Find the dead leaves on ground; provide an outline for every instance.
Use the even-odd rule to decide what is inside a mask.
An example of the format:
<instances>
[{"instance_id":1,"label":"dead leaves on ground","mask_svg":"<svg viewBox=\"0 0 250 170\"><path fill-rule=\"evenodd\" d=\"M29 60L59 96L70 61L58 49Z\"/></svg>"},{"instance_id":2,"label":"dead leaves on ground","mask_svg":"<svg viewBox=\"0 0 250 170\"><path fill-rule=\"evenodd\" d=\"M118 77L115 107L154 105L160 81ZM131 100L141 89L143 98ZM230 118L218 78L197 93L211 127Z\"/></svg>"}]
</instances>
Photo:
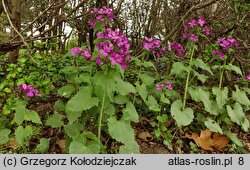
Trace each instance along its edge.
<instances>
[{"instance_id":1,"label":"dead leaves on ground","mask_svg":"<svg viewBox=\"0 0 250 170\"><path fill-rule=\"evenodd\" d=\"M193 139L199 147L200 146L203 150L212 151L216 151L214 150L223 151L228 144L230 140L227 136L219 135L221 134L211 132L211 131L207 129L200 132L200 136L198 133L192 133L191 135L186 133L185 136L186 138Z\"/></svg>"}]
</instances>

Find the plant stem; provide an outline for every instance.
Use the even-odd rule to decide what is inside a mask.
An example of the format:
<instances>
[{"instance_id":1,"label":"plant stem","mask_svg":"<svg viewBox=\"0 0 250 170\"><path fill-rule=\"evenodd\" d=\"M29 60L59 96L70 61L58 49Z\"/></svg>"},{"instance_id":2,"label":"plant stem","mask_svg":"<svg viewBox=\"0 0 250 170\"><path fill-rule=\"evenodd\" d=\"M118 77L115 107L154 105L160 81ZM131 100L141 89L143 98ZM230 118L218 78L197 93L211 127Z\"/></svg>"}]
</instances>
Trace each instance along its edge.
<instances>
[{"instance_id":1,"label":"plant stem","mask_svg":"<svg viewBox=\"0 0 250 170\"><path fill-rule=\"evenodd\" d=\"M104 106L105 100L106 95L104 94L102 99L101 110L99 117L98 130L98 138L100 141L101 135L102 123L102 119L104 110Z\"/></svg>"},{"instance_id":2,"label":"plant stem","mask_svg":"<svg viewBox=\"0 0 250 170\"><path fill-rule=\"evenodd\" d=\"M187 77L185 87L184 97L183 102L183 106L182 110L184 111L186 103L187 93L190 76L191 70L190 62L191 64L194 52L194 48L195 50L194 45L191 50L191 54L189 64L189 68Z\"/></svg>"},{"instance_id":3,"label":"plant stem","mask_svg":"<svg viewBox=\"0 0 250 170\"><path fill-rule=\"evenodd\" d=\"M140 65L138 76L136 82L139 82L139 78L141 73L141 67ZM135 103L136 95L135 93L133 99L133 105Z\"/></svg>"},{"instance_id":4,"label":"plant stem","mask_svg":"<svg viewBox=\"0 0 250 170\"><path fill-rule=\"evenodd\" d=\"M223 77L224 72L226 64L226 59L225 57L224 62L222 69L220 69L220 78L219 85L219 89L221 89Z\"/></svg>"}]
</instances>

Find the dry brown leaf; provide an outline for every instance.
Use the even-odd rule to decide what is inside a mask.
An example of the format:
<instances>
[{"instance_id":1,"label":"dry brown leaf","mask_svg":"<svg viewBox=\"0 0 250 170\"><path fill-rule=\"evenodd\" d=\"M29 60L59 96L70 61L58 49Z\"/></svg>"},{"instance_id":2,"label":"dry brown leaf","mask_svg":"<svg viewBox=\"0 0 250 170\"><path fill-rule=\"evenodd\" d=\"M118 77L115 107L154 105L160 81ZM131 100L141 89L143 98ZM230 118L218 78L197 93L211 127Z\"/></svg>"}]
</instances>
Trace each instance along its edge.
<instances>
[{"instance_id":1,"label":"dry brown leaf","mask_svg":"<svg viewBox=\"0 0 250 170\"><path fill-rule=\"evenodd\" d=\"M228 137L220 135L221 134L215 133L213 133L209 130L207 129L200 132L200 135L196 133L189 134L185 134L185 137L191 139L193 139L199 147L200 147L204 150L212 151L217 150L221 151L228 145L229 141L230 141Z\"/></svg>"},{"instance_id":2,"label":"dry brown leaf","mask_svg":"<svg viewBox=\"0 0 250 170\"><path fill-rule=\"evenodd\" d=\"M12 137L10 138L9 139L9 143L8 147L12 149L12 150L16 150L18 148L18 144L17 143L16 138Z\"/></svg>"},{"instance_id":3,"label":"dry brown leaf","mask_svg":"<svg viewBox=\"0 0 250 170\"><path fill-rule=\"evenodd\" d=\"M227 136L223 136L217 133L214 133L213 136L214 146L212 146L218 150L222 151L228 144L230 141L230 140Z\"/></svg>"},{"instance_id":4,"label":"dry brown leaf","mask_svg":"<svg viewBox=\"0 0 250 170\"><path fill-rule=\"evenodd\" d=\"M148 132L142 132L138 134L138 138L142 140L147 142L152 140L153 139L152 135Z\"/></svg>"},{"instance_id":5,"label":"dry brown leaf","mask_svg":"<svg viewBox=\"0 0 250 170\"><path fill-rule=\"evenodd\" d=\"M55 143L58 145L59 145L60 149L61 147L62 153L64 153L66 144L66 140L59 140Z\"/></svg>"}]
</instances>

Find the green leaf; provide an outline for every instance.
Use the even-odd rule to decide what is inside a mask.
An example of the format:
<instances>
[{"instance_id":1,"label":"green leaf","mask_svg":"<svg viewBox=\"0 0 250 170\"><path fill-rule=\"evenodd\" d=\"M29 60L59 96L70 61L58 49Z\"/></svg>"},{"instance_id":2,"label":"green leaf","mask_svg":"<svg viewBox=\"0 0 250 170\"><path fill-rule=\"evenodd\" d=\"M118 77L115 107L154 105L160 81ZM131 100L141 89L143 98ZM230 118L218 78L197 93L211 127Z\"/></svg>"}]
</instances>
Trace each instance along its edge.
<instances>
[{"instance_id":1,"label":"green leaf","mask_svg":"<svg viewBox=\"0 0 250 170\"><path fill-rule=\"evenodd\" d=\"M94 106L98 105L99 101L99 99L91 96L92 92L91 93L91 88L87 87L83 87L85 88L80 89L78 93L73 97L70 99L66 105L66 109L67 117L70 123L72 123L76 120L81 116L82 111L87 110L93 107Z\"/></svg>"},{"instance_id":2,"label":"green leaf","mask_svg":"<svg viewBox=\"0 0 250 170\"><path fill-rule=\"evenodd\" d=\"M49 139L45 138L41 138L40 141L40 142L37 146L35 150L36 150L36 152L40 153L44 153L48 152L49 148Z\"/></svg>"},{"instance_id":3,"label":"green leaf","mask_svg":"<svg viewBox=\"0 0 250 170\"><path fill-rule=\"evenodd\" d=\"M185 66L184 65L182 62L175 62L172 67L171 72L170 74L173 75L182 75L183 72L188 72L189 68Z\"/></svg>"},{"instance_id":4,"label":"green leaf","mask_svg":"<svg viewBox=\"0 0 250 170\"><path fill-rule=\"evenodd\" d=\"M161 96L161 102L168 104L170 104L170 100L166 97L164 93L162 93Z\"/></svg>"},{"instance_id":5,"label":"green leaf","mask_svg":"<svg viewBox=\"0 0 250 170\"><path fill-rule=\"evenodd\" d=\"M77 83L82 83L83 82L88 84L91 85L91 78L90 74L86 73L84 73L80 74L77 78L76 76L76 79L75 79Z\"/></svg>"},{"instance_id":6,"label":"green leaf","mask_svg":"<svg viewBox=\"0 0 250 170\"><path fill-rule=\"evenodd\" d=\"M11 130L7 129L3 129L1 130L0 131L0 144L4 144L8 142L9 138L10 137L8 137L11 132Z\"/></svg>"},{"instance_id":7,"label":"green leaf","mask_svg":"<svg viewBox=\"0 0 250 170\"><path fill-rule=\"evenodd\" d=\"M46 120L45 125L47 126L51 126L52 128L56 128L60 127L64 125L64 122L61 120L65 117L59 114L54 114L52 115Z\"/></svg>"},{"instance_id":8,"label":"green leaf","mask_svg":"<svg viewBox=\"0 0 250 170\"><path fill-rule=\"evenodd\" d=\"M104 26L103 22L96 22L95 25L94 30L94 34L98 32L99 31L104 30Z\"/></svg>"},{"instance_id":9,"label":"green leaf","mask_svg":"<svg viewBox=\"0 0 250 170\"><path fill-rule=\"evenodd\" d=\"M113 105L114 104L108 103L110 102L105 102L104 112L105 112L110 116L116 115L115 114L115 109Z\"/></svg>"},{"instance_id":10,"label":"green leaf","mask_svg":"<svg viewBox=\"0 0 250 170\"><path fill-rule=\"evenodd\" d=\"M214 132L220 132L218 133L223 134L223 132L218 123L217 123L213 120L209 118L207 118L207 119L204 124L205 124L205 126L209 129Z\"/></svg>"},{"instance_id":11,"label":"green leaf","mask_svg":"<svg viewBox=\"0 0 250 170\"><path fill-rule=\"evenodd\" d=\"M150 68L151 67L155 69L156 70L155 66L154 65L151 61L145 61L142 63L142 67L143 66L146 68Z\"/></svg>"},{"instance_id":12,"label":"green leaf","mask_svg":"<svg viewBox=\"0 0 250 170\"><path fill-rule=\"evenodd\" d=\"M236 135L237 134L232 133L228 131L224 131L224 134L230 138L237 146L242 147L244 146L242 142L240 141Z\"/></svg>"},{"instance_id":13,"label":"green leaf","mask_svg":"<svg viewBox=\"0 0 250 170\"><path fill-rule=\"evenodd\" d=\"M172 116L175 120L178 126L186 126L190 124L193 120L194 116L193 111L191 108L184 108L186 109L182 110L182 105L183 105L181 100L177 100L173 102L171 106L171 114Z\"/></svg>"},{"instance_id":14,"label":"green leaf","mask_svg":"<svg viewBox=\"0 0 250 170\"><path fill-rule=\"evenodd\" d=\"M240 68L236 66L235 66L230 63L231 64L226 65L226 67L225 67L227 70L234 71L238 74L242 76L242 73Z\"/></svg>"},{"instance_id":15,"label":"green leaf","mask_svg":"<svg viewBox=\"0 0 250 170\"><path fill-rule=\"evenodd\" d=\"M54 107L54 109L60 112L63 112L65 109L65 105L63 101L59 99L59 100L56 101Z\"/></svg>"},{"instance_id":16,"label":"green leaf","mask_svg":"<svg viewBox=\"0 0 250 170\"><path fill-rule=\"evenodd\" d=\"M120 93L121 95L125 95L124 96L129 94L130 93L135 93L136 91L134 86L128 82L124 82L122 79L118 78L116 80L117 85L116 83L117 86L116 91Z\"/></svg>"},{"instance_id":17,"label":"green leaf","mask_svg":"<svg viewBox=\"0 0 250 170\"><path fill-rule=\"evenodd\" d=\"M71 97L72 93L76 90L75 87L68 85L61 87L58 91L58 93L60 96L68 98Z\"/></svg>"},{"instance_id":18,"label":"green leaf","mask_svg":"<svg viewBox=\"0 0 250 170\"><path fill-rule=\"evenodd\" d=\"M74 138L80 135L80 131L82 130L83 126L79 123L74 123L72 124L64 125L64 129L66 133L69 137Z\"/></svg>"},{"instance_id":19,"label":"green leaf","mask_svg":"<svg viewBox=\"0 0 250 170\"><path fill-rule=\"evenodd\" d=\"M119 154L138 154L140 153L139 148L139 144L138 146L137 142L132 142L132 143L124 145L122 145L119 149Z\"/></svg>"},{"instance_id":20,"label":"green leaf","mask_svg":"<svg viewBox=\"0 0 250 170\"><path fill-rule=\"evenodd\" d=\"M160 106L155 98L151 95L149 97L148 95L148 100L145 101L146 105L148 106L151 111L159 112L160 110Z\"/></svg>"},{"instance_id":21,"label":"green leaf","mask_svg":"<svg viewBox=\"0 0 250 170\"><path fill-rule=\"evenodd\" d=\"M117 95L114 97L114 103L121 105L122 104L126 104L129 100L127 96Z\"/></svg>"},{"instance_id":22,"label":"green leaf","mask_svg":"<svg viewBox=\"0 0 250 170\"><path fill-rule=\"evenodd\" d=\"M143 83L140 85L138 81L136 84L136 89L138 93L141 97L143 100L144 101L146 101L148 94L147 88L145 84Z\"/></svg>"},{"instance_id":23,"label":"green leaf","mask_svg":"<svg viewBox=\"0 0 250 170\"><path fill-rule=\"evenodd\" d=\"M133 103L132 102L128 102L125 109L123 110L123 114L122 119L124 120L136 122L138 123L139 121L139 117L135 107Z\"/></svg>"},{"instance_id":24,"label":"green leaf","mask_svg":"<svg viewBox=\"0 0 250 170\"><path fill-rule=\"evenodd\" d=\"M152 77L145 73L144 74L140 74L139 76L142 81L145 85L149 86L153 84L154 84L155 78Z\"/></svg>"},{"instance_id":25,"label":"green leaf","mask_svg":"<svg viewBox=\"0 0 250 170\"><path fill-rule=\"evenodd\" d=\"M209 65L203 62L203 60L199 59L195 59L197 60L192 61L191 65L195 65L197 68L201 68L202 70L206 70L207 71L212 75L214 74L212 72Z\"/></svg>"},{"instance_id":26,"label":"green leaf","mask_svg":"<svg viewBox=\"0 0 250 170\"><path fill-rule=\"evenodd\" d=\"M195 71L193 71L194 73L194 77L195 75L198 79L199 80L203 83L207 80L208 76L206 76L203 74L201 74Z\"/></svg>"},{"instance_id":27,"label":"green leaf","mask_svg":"<svg viewBox=\"0 0 250 170\"><path fill-rule=\"evenodd\" d=\"M235 86L236 88L236 92L235 90L232 94L232 99L239 102L240 103L247 106L250 106L250 101L247 96L245 92L246 91L242 91L237 87L239 86Z\"/></svg>"},{"instance_id":28,"label":"green leaf","mask_svg":"<svg viewBox=\"0 0 250 170\"><path fill-rule=\"evenodd\" d=\"M26 112L26 105L24 101L17 100L19 101L16 101L14 108L15 111L14 120L18 125L22 124L24 120L24 116Z\"/></svg>"},{"instance_id":29,"label":"green leaf","mask_svg":"<svg viewBox=\"0 0 250 170\"><path fill-rule=\"evenodd\" d=\"M37 112L32 110L33 111L27 111L25 115L24 114L24 119L28 121L31 121L38 124L42 124L41 120Z\"/></svg>"},{"instance_id":30,"label":"green leaf","mask_svg":"<svg viewBox=\"0 0 250 170\"><path fill-rule=\"evenodd\" d=\"M223 108L224 105L226 104L228 96L228 88L226 87L223 89L221 89L217 87L213 87L212 90L213 94L216 95L216 101L220 109Z\"/></svg>"},{"instance_id":31,"label":"green leaf","mask_svg":"<svg viewBox=\"0 0 250 170\"><path fill-rule=\"evenodd\" d=\"M218 115L222 112L221 111L218 106L218 104L214 101L210 100L210 93L200 88L194 87L189 87L188 89L188 93L191 95L192 99L196 101L197 102L203 102L206 111L214 115Z\"/></svg>"},{"instance_id":32,"label":"green leaf","mask_svg":"<svg viewBox=\"0 0 250 170\"><path fill-rule=\"evenodd\" d=\"M20 125L15 131L15 136L18 143L18 144L23 145L25 141L31 137L33 133L32 127L30 126L29 125L24 128Z\"/></svg>"},{"instance_id":33,"label":"green leaf","mask_svg":"<svg viewBox=\"0 0 250 170\"><path fill-rule=\"evenodd\" d=\"M248 132L249 126L249 122L244 112L243 113L243 108L241 106L237 101L234 105L234 109L233 109L229 106L227 106L227 110L228 114L233 122L237 123L238 125L242 126L242 127L244 131Z\"/></svg>"},{"instance_id":34,"label":"green leaf","mask_svg":"<svg viewBox=\"0 0 250 170\"><path fill-rule=\"evenodd\" d=\"M123 147L123 151L125 152L124 150L129 150L130 153L138 153L139 148L138 145L135 141L135 134L133 129L130 125L130 123L129 121L121 120L123 119L118 120L113 116L108 119L108 127L109 133L114 140L121 142L125 145L127 145L125 149ZM137 144L137 148L136 146Z\"/></svg>"},{"instance_id":35,"label":"green leaf","mask_svg":"<svg viewBox=\"0 0 250 170\"><path fill-rule=\"evenodd\" d=\"M93 153L92 150L91 151L88 147L81 143L76 141L75 141L71 142L71 143L69 147L69 153L72 154L91 154Z\"/></svg>"}]
</instances>

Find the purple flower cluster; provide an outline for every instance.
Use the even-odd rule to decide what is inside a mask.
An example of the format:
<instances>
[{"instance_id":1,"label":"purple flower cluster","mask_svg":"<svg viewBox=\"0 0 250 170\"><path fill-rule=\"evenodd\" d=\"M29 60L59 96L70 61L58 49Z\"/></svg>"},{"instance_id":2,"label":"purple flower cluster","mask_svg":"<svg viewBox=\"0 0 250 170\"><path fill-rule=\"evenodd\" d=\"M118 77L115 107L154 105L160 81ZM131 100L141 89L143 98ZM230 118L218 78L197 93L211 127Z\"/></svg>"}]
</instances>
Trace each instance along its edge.
<instances>
[{"instance_id":1,"label":"purple flower cluster","mask_svg":"<svg viewBox=\"0 0 250 170\"><path fill-rule=\"evenodd\" d=\"M218 38L216 42L219 45L220 49L221 50L213 50L212 52L213 56L219 56L219 58L224 59L225 55L224 52L228 51L229 49L234 47L238 47L238 45L235 39L233 38L226 38L222 37L224 38Z\"/></svg>"},{"instance_id":2,"label":"purple flower cluster","mask_svg":"<svg viewBox=\"0 0 250 170\"><path fill-rule=\"evenodd\" d=\"M161 42L155 38L149 38L145 36L144 39L143 43L143 47L148 51L152 51L154 55L155 53L158 59L159 58L160 58L166 50L163 46L163 48L161 48Z\"/></svg>"},{"instance_id":3,"label":"purple flower cluster","mask_svg":"<svg viewBox=\"0 0 250 170\"><path fill-rule=\"evenodd\" d=\"M105 21L105 17L106 18L111 21L114 21L112 20L116 17L115 16L111 9L104 6L101 8L93 8L91 11L91 13L96 15L95 19L90 19L89 23L92 28L94 28L94 27L97 21L98 22L103 22Z\"/></svg>"},{"instance_id":4,"label":"purple flower cluster","mask_svg":"<svg viewBox=\"0 0 250 170\"><path fill-rule=\"evenodd\" d=\"M184 53L185 52L184 48L180 43L176 42L171 42L169 46L169 47L172 51L176 52L179 57L181 57L181 59L184 59L185 58Z\"/></svg>"},{"instance_id":5,"label":"purple flower cluster","mask_svg":"<svg viewBox=\"0 0 250 170\"><path fill-rule=\"evenodd\" d=\"M78 47L75 47L71 49L70 52L71 56L75 56L79 54L80 54L88 60L91 61L92 59L92 55L90 53L88 48L85 48L83 51L82 48Z\"/></svg>"},{"instance_id":6,"label":"purple flower cluster","mask_svg":"<svg viewBox=\"0 0 250 170\"><path fill-rule=\"evenodd\" d=\"M18 85L18 89L24 91L25 92L25 96L28 97L41 96L41 95L38 90L33 87L32 85L23 84L19 86Z\"/></svg>"},{"instance_id":7,"label":"purple flower cluster","mask_svg":"<svg viewBox=\"0 0 250 170\"><path fill-rule=\"evenodd\" d=\"M167 80L166 83L162 83L156 84L156 90L160 91L164 89L165 88L169 90L173 90L173 86L171 85L171 81Z\"/></svg>"},{"instance_id":8,"label":"purple flower cluster","mask_svg":"<svg viewBox=\"0 0 250 170\"><path fill-rule=\"evenodd\" d=\"M111 28L106 28L105 31L101 31L97 33L97 37L100 38L104 39L104 41L98 42L96 46L99 51L99 52L101 55L96 59L97 61L97 63L101 64L102 62L102 60L104 60L109 56L110 63L114 66L116 63L120 65L121 65L122 69L126 69L128 64L126 63L131 60L131 56L127 53L129 53L130 45L128 39L124 34L120 33L119 29L113 30L109 29Z\"/></svg>"},{"instance_id":9,"label":"purple flower cluster","mask_svg":"<svg viewBox=\"0 0 250 170\"><path fill-rule=\"evenodd\" d=\"M193 33L190 33L190 30L194 29L192 28L197 28L202 30L202 31L205 35L209 35L211 34L210 30L208 26L203 18L199 18L196 20L197 19L192 19L187 22L184 26L184 32L183 39L188 39L194 42L197 42L199 37L197 37L199 36Z\"/></svg>"}]
</instances>

